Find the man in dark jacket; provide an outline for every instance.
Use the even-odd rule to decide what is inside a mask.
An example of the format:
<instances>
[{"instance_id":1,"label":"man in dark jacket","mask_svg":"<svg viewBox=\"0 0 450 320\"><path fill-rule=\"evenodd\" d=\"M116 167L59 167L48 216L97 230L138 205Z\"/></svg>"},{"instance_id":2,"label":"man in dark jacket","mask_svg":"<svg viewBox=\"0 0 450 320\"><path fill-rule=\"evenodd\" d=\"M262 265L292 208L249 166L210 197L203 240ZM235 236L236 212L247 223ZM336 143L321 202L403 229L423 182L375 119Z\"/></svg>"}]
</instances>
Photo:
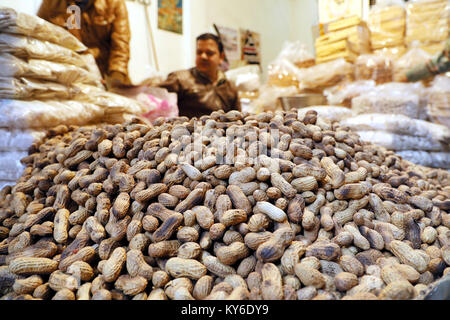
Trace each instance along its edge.
<instances>
[{"instance_id":1,"label":"man in dark jacket","mask_svg":"<svg viewBox=\"0 0 450 320\"><path fill-rule=\"evenodd\" d=\"M76 5L81 9L80 24L79 28L69 28L68 30L89 48L89 52L93 55L102 74L106 79L109 86L116 86L122 84L129 84L128 71L128 64L130 57L130 49L129 44L131 35L129 25L127 8L124 0L43 0L42 4L38 12L38 16L46 20L62 27L67 27L68 22L72 14L68 8L72 5Z\"/></svg>"},{"instance_id":2,"label":"man in dark jacket","mask_svg":"<svg viewBox=\"0 0 450 320\"><path fill-rule=\"evenodd\" d=\"M179 115L191 118L210 114L214 111L221 110L227 112L231 110L241 110L237 89L231 82L227 80L224 74L220 71L219 67L225 58L223 46L220 40L216 35L207 33L197 37L196 67L186 70L177 71L169 74L167 80L157 86L168 89L168 91L177 93L178 97Z\"/></svg>"}]
</instances>

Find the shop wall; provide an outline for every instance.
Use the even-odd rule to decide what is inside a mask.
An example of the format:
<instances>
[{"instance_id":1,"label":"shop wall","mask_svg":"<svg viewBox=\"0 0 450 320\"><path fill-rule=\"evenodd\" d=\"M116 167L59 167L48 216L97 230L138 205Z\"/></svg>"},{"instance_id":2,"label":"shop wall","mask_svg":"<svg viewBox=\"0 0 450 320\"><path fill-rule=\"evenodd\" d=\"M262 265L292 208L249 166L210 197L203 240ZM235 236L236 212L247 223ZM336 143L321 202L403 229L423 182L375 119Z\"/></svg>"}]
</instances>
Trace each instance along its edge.
<instances>
[{"instance_id":1,"label":"shop wall","mask_svg":"<svg viewBox=\"0 0 450 320\"><path fill-rule=\"evenodd\" d=\"M192 31L191 42L195 43L195 37L204 32L212 31L212 23L224 26L239 29L239 28L248 29L260 33L261 39L262 68L266 76L267 65L278 55L279 51L285 40L291 39L291 0L217 0L213 1L209 0L191 0L192 26Z\"/></svg>"},{"instance_id":2,"label":"shop wall","mask_svg":"<svg viewBox=\"0 0 450 320\"><path fill-rule=\"evenodd\" d=\"M318 23L317 4L315 0L184 0L183 35L157 29L157 0L153 0L148 10L155 46L159 70L164 77L171 71L192 67L195 62L195 38L200 34L206 32L214 32L213 23L227 27L248 29L261 33L261 42L263 78L266 78L267 66L277 55L286 40L300 40L306 43L311 52L313 52L313 42L311 32L311 26ZM152 55L152 43L143 8L140 4L132 1L127 1L132 31L131 50L131 59L129 69L131 78L136 82L143 80L155 71L156 65ZM36 13L42 0L0 0L0 5L10 6L24 12L32 14Z\"/></svg>"},{"instance_id":3,"label":"shop wall","mask_svg":"<svg viewBox=\"0 0 450 320\"><path fill-rule=\"evenodd\" d=\"M309 52L314 53L314 41L312 31L312 27L318 24L319 19L318 10L318 2L315 0L290 0L291 14L290 19L291 23L291 27L290 40L293 41L299 40L307 46Z\"/></svg>"}]
</instances>

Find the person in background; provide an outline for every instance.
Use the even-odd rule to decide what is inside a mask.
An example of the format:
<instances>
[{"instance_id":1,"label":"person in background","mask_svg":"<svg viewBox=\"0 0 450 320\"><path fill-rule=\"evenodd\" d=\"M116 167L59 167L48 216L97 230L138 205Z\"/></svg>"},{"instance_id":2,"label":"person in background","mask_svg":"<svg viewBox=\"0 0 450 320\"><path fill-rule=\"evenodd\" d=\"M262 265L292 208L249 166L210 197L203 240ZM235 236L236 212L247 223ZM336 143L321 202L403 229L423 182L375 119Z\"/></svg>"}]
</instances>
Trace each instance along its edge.
<instances>
[{"instance_id":1,"label":"person in background","mask_svg":"<svg viewBox=\"0 0 450 320\"><path fill-rule=\"evenodd\" d=\"M210 33L206 33L199 36L196 40L197 44L196 55L196 66L192 69L177 71L169 74L166 80L159 84L158 87L165 88L170 92L175 92L178 96L179 115L191 118L210 114L214 111L221 110L227 112L231 110L237 110L241 111L241 107L236 87L227 79L224 74L219 68L225 57L223 45L218 36Z\"/></svg>"},{"instance_id":2,"label":"person in background","mask_svg":"<svg viewBox=\"0 0 450 320\"><path fill-rule=\"evenodd\" d=\"M67 29L82 42L89 50L96 60L97 64L108 87L111 88L130 84L128 73L128 64L130 57L130 31L127 8L124 0L43 0L37 15L42 18L52 23L63 27L67 27L67 22L73 13L67 12L68 7L72 5L76 5L81 9L80 28Z\"/></svg>"},{"instance_id":3,"label":"person in background","mask_svg":"<svg viewBox=\"0 0 450 320\"><path fill-rule=\"evenodd\" d=\"M412 82L419 81L425 79L434 75L441 74L450 71L450 60L449 56L450 46L450 37L446 42L444 50L435 58L431 60L424 64L418 66L408 71L404 77L406 82Z\"/></svg>"}]
</instances>

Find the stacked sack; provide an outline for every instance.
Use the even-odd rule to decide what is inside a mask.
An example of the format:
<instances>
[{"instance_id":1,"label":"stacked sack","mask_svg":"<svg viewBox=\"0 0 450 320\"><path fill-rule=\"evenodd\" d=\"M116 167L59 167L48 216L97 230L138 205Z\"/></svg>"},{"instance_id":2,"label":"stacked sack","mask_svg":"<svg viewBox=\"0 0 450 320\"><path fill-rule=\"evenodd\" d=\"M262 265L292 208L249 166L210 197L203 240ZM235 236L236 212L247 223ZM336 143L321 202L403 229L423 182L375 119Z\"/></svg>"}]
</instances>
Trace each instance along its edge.
<instances>
[{"instance_id":1,"label":"stacked sack","mask_svg":"<svg viewBox=\"0 0 450 320\"><path fill-rule=\"evenodd\" d=\"M363 141L367 141L384 147L395 152L407 160L420 165L437 168L450 169L450 131L447 127L437 124L421 120L411 118L405 115L397 114L372 113L370 114L362 114L341 120L340 124L348 127L357 132Z\"/></svg>"},{"instance_id":2,"label":"stacked sack","mask_svg":"<svg viewBox=\"0 0 450 320\"><path fill-rule=\"evenodd\" d=\"M316 53L316 63L322 63L334 60L339 58L343 58L352 63L361 54L368 53L371 51L370 44L370 32L366 23L356 16L346 18L330 23L325 27L324 34L316 39L315 43Z\"/></svg>"},{"instance_id":3,"label":"stacked sack","mask_svg":"<svg viewBox=\"0 0 450 320\"><path fill-rule=\"evenodd\" d=\"M450 128L450 77L443 75L434 77L432 85L429 90L429 95L427 109L427 114L429 118L432 122L444 125Z\"/></svg>"},{"instance_id":4,"label":"stacked sack","mask_svg":"<svg viewBox=\"0 0 450 320\"><path fill-rule=\"evenodd\" d=\"M107 92L101 83L102 79L92 56L80 54L88 49L66 30L37 17L17 12L10 8L0 7L0 141L0 187L14 183L22 174L24 168L19 160L27 155L27 151L33 143L45 137L47 129L61 125L84 125L105 122L117 123L124 121L124 114L142 114L146 109L135 101Z\"/></svg>"},{"instance_id":5,"label":"stacked sack","mask_svg":"<svg viewBox=\"0 0 450 320\"><path fill-rule=\"evenodd\" d=\"M386 55L392 58L397 58L401 56L406 52L405 41L406 19L406 14L403 0L385 0L383 1L377 1L377 4L372 7L369 13L368 24L371 34L371 47L375 54L379 54Z\"/></svg>"},{"instance_id":6,"label":"stacked sack","mask_svg":"<svg viewBox=\"0 0 450 320\"><path fill-rule=\"evenodd\" d=\"M422 49L434 56L444 49L445 42L448 37L449 23L449 17L450 7L447 0L415 0L407 5L407 18L406 41L409 45L418 40Z\"/></svg>"}]
</instances>

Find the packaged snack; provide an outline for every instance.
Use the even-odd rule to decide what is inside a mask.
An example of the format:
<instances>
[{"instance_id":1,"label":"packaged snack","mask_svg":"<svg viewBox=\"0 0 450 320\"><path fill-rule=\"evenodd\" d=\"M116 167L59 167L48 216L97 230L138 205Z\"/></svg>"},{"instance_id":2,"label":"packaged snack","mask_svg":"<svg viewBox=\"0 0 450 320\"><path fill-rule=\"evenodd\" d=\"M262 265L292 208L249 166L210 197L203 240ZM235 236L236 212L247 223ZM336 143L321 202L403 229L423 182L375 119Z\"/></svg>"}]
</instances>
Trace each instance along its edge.
<instances>
[{"instance_id":1,"label":"packaged snack","mask_svg":"<svg viewBox=\"0 0 450 320\"><path fill-rule=\"evenodd\" d=\"M0 7L0 32L18 34L35 38L40 40L47 41L57 44L71 50L79 52L87 50L86 46L81 43L78 39L69 32L63 28L49 22L37 16L18 12L11 8L7 7Z\"/></svg>"},{"instance_id":2,"label":"packaged snack","mask_svg":"<svg viewBox=\"0 0 450 320\"><path fill-rule=\"evenodd\" d=\"M416 93L414 85L401 83L389 83L378 86L373 90L352 99L352 109L356 114L371 113L396 114L402 114L414 119L418 119L420 103L419 95Z\"/></svg>"},{"instance_id":3,"label":"packaged snack","mask_svg":"<svg viewBox=\"0 0 450 320\"><path fill-rule=\"evenodd\" d=\"M356 59L355 64L355 80L374 80L378 84L389 82L393 81L393 64L391 59L385 56L375 55L361 55Z\"/></svg>"},{"instance_id":4,"label":"packaged snack","mask_svg":"<svg viewBox=\"0 0 450 320\"><path fill-rule=\"evenodd\" d=\"M2 53L0 56L0 77L14 77L18 78L23 77L51 81L66 85L70 85L74 83L83 83L101 86L100 79L97 78L85 69L72 65L53 62L45 60L31 59L27 61L16 57L7 53Z\"/></svg>"},{"instance_id":5,"label":"packaged snack","mask_svg":"<svg viewBox=\"0 0 450 320\"><path fill-rule=\"evenodd\" d=\"M399 46L403 45L406 26L406 12L404 6L404 2L400 0L395 1L389 0L391 1L379 1L373 6L371 8L369 13L368 24L371 31L371 42L372 48L376 50L388 47Z\"/></svg>"},{"instance_id":6,"label":"packaged snack","mask_svg":"<svg viewBox=\"0 0 450 320\"><path fill-rule=\"evenodd\" d=\"M31 37L19 35L0 33L0 52L5 53L9 53L15 56L26 59L39 59L74 65L79 67L86 68L85 62L81 56L72 50L66 48L43 40L39 40Z\"/></svg>"},{"instance_id":7,"label":"packaged snack","mask_svg":"<svg viewBox=\"0 0 450 320\"><path fill-rule=\"evenodd\" d=\"M354 69L353 65L349 63L342 58L335 60L308 68L298 70L297 77L300 82L300 90L324 90L325 88L333 86L343 81L353 80Z\"/></svg>"},{"instance_id":8,"label":"packaged snack","mask_svg":"<svg viewBox=\"0 0 450 320\"><path fill-rule=\"evenodd\" d=\"M436 42L444 41L448 38L450 6L448 0L417 0L413 1L410 1L407 6L407 18L406 41L408 43L415 41L421 41L425 42L430 41L438 41Z\"/></svg>"},{"instance_id":9,"label":"packaged snack","mask_svg":"<svg viewBox=\"0 0 450 320\"><path fill-rule=\"evenodd\" d=\"M360 80L358 81L340 84L324 90L324 94L327 98L328 103L331 105L341 105L346 107L351 108L351 103L352 99L362 94L364 94L374 89L376 85L375 81L371 80Z\"/></svg>"}]
</instances>

